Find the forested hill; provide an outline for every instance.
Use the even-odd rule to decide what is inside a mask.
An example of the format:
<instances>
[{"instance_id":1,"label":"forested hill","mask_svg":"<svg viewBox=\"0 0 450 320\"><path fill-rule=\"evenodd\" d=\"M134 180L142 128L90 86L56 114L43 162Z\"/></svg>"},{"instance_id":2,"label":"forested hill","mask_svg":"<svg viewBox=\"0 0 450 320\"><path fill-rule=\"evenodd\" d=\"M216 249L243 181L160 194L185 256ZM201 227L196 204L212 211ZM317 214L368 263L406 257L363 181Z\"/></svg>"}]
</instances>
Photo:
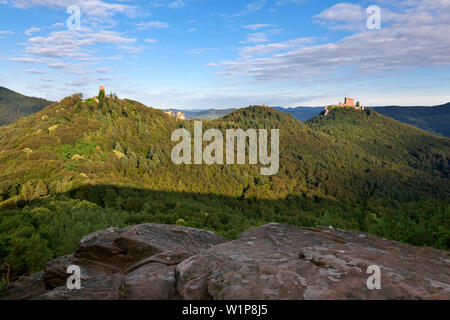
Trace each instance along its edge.
<instances>
[{"instance_id":1,"label":"forested hill","mask_svg":"<svg viewBox=\"0 0 450 320\"><path fill-rule=\"evenodd\" d=\"M390 166L394 167L401 165L447 179L450 179L449 162L450 139L437 136L428 132L381 115L372 109L367 109L363 111L357 111L350 108L337 108L332 110L328 116L322 114L310 120L306 123L310 128L323 132L328 136L352 147L354 151L361 155L371 154Z\"/></svg>"},{"instance_id":2,"label":"forested hill","mask_svg":"<svg viewBox=\"0 0 450 320\"><path fill-rule=\"evenodd\" d=\"M394 106L373 108L379 113L386 116L422 129L446 137L450 137L450 127L448 124L450 121L450 103L433 107L400 107ZM53 102L44 99L32 97L28 97L8 89L0 86L0 126L11 124L19 118L39 111ZM191 110L193 111L173 110L174 111L183 111L188 119L216 120L229 114L237 110L235 109L229 109L221 110L210 109L206 110ZM321 107L304 107L290 108L274 107L274 109L290 114L297 119L304 122L309 120L323 111Z\"/></svg>"},{"instance_id":3,"label":"forested hill","mask_svg":"<svg viewBox=\"0 0 450 320\"><path fill-rule=\"evenodd\" d=\"M7 125L17 120L23 116L29 115L36 112L42 110L46 106L50 105L52 102L44 99L32 97L28 97L8 89L0 86L0 126Z\"/></svg>"},{"instance_id":4,"label":"forested hill","mask_svg":"<svg viewBox=\"0 0 450 320\"><path fill-rule=\"evenodd\" d=\"M378 107L374 110L384 115L420 128L446 137L450 137L450 103L433 107L397 107L393 106L389 107Z\"/></svg>"},{"instance_id":5,"label":"forested hill","mask_svg":"<svg viewBox=\"0 0 450 320\"><path fill-rule=\"evenodd\" d=\"M306 124L272 108L254 106L236 111L219 120L203 122L203 129L216 128L222 131L233 128L280 129L280 170L276 176L260 176L260 165L174 165L170 157L172 149L177 143L169 141L173 130L184 127L193 133L193 121L177 121L161 112L131 100L122 100L114 95L84 100L78 94L51 105L0 130L0 261L10 261L15 275L38 271L48 259L72 252L83 235L112 226L120 227L148 222L175 224L209 229L231 239L248 228L274 222L303 226L329 225L341 228L367 231L395 240L447 249L450 245L449 169L450 139L442 138L382 116L372 111L333 110L328 117L318 116Z\"/></svg>"}]
</instances>

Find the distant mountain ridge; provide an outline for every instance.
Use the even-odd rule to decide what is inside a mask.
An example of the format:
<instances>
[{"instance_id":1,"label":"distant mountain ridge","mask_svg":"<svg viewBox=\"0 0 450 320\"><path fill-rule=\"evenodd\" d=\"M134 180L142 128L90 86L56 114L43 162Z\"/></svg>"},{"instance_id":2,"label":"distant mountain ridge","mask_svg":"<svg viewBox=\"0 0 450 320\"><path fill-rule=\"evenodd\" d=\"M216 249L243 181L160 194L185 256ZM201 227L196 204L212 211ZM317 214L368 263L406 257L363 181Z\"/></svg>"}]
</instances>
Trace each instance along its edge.
<instances>
[{"instance_id":1,"label":"distant mountain ridge","mask_svg":"<svg viewBox=\"0 0 450 320\"><path fill-rule=\"evenodd\" d=\"M406 123L441 136L450 137L450 125L450 103L437 106L421 106L403 107L397 106L375 107L368 107L372 108L382 115L389 117L401 122ZM315 117L324 111L324 107L311 107L301 106L293 108L278 107L272 107L277 110L291 115L298 120L305 122ZM238 109L233 108L221 110L214 109L200 110L170 110L175 111L181 111L185 113L187 119L192 119L215 120L228 115Z\"/></svg>"},{"instance_id":2,"label":"distant mountain ridge","mask_svg":"<svg viewBox=\"0 0 450 320\"><path fill-rule=\"evenodd\" d=\"M447 137L450 137L450 101L449 103L442 105L431 107L401 107L397 106L379 107L374 109L379 113L397 120L417 127L430 132Z\"/></svg>"},{"instance_id":3,"label":"distant mountain ridge","mask_svg":"<svg viewBox=\"0 0 450 320\"><path fill-rule=\"evenodd\" d=\"M444 137L450 137L450 102L446 104L432 107L424 106L400 107L402 106L368 107L374 109L379 113L383 115ZM34 97L29 97L0 86L0 126L8 125L16 121L21 117L35 113L54 102L48 100ZM186 119L216 120L226 116L238 110L237 108L231 108L227 109L196 109L190 110L168 109L176 112L181 111L186 115ZM323 107L313 107L301 106L293 108L285 108L277 106L274 109L291 115L298 120L305 122L313 118L323 112Z\"/></svg>"},{"instance_id":4,"label":"distant mountain ridge","mask_svg":"<svg viewBox=\"0 0 450 320\"><path fill-rule=\"evenodd\" d=\"M191 110L171 109L166 109L164 110L169 110L174 112L175 114L178 112L183 112L188 120L194 119L209 120L216 120L225 116L237 110L236 108L231 108L227 109L195 109Z\"/></svg>"},{"instance_id":5,"label":"distant mountain ridge","mask_svg":"<svg viewBox=\"0 0 450 320\"><path fill-rule=\"evenodd\" d=\"M278 110L289 114L296 118L298 120L305 122L316 116L321 113L324 109L323 107L309 107L302 106L293 108L273 107Z\"/></svg>"},{"instance_id":6,"label":"distant mountain ridge","mask_svg":"<svg viewBox=\"0 0 450 320\"><path fill-rule=\"evenodd\" d=\"M32 114L41 110L45 107L53 103L54 102L48 100L34 97L29 97L18 93L9 89L0 86L0 126L8 125L16 121L20 118L24 116Z\"/></svg>"}]
</instances>

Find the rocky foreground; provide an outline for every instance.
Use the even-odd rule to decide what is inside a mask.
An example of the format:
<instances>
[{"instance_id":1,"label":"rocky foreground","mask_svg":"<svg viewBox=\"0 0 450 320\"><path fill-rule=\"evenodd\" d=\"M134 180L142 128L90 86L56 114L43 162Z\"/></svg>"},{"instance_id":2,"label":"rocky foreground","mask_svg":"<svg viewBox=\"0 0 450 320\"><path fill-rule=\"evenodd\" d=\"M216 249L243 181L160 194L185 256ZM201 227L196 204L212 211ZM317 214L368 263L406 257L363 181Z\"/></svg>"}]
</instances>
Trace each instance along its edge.
<instances>
[{"instance_id":1,"label":"rocky foreground","mask_svg":"<svg viewBox=\"0 0 450 320\"><path fill-rule=\"evenodd\" d=\"M0 299L86 299L90 300L129 299L184 299L188 300L219 299L285 299L292 300L315 299L450 299L450 252L426 248L419 248L358 232L327 228L311 229L275 224L271 224L246 231L236 241L228 241L208 231L176 226L152 224L143 224L122 229L114 228L94 233L83 238L76 252L49 262L43 271L12 283L0 293ZM81 289L69 290L66 285L69 276L66 272L68 265L78 265L81 269ZM376 265L381 268L381 289L369 290L366 281L371 275L366 273L368 266Z\"/></svg>"}]
</instances>

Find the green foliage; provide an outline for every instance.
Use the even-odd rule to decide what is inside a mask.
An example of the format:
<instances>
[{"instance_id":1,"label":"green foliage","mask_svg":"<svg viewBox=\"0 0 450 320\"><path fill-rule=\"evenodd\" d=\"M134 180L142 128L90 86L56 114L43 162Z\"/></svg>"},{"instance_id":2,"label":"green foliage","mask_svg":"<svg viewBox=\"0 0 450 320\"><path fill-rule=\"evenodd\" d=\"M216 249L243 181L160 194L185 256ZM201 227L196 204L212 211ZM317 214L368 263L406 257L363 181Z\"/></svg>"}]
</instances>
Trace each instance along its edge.
<instances>
[{"instance_id":1,"label":"green foliage","mask_svg":"<svg viewBox=\"0 0 450 320\"><path fill-rule=\"evenodd\" d=\"M11 261L14 277L38 270L50 259L72 252L82 236L97 230L115 226L120 227L147 222L173 224L208 229L232 240L246 229L271 222L313 227L323 225L371 232L387 238L419 245L446 249L450 247L449 197L450 139L438 137L382 116L371 110L364 112L342 108L332 110L327 117L320 115L304 124L285 114L270 108L254 106L234 112L219 120L203 122L203 130L217 128L223 132L228 128L280 129L280 170L276 176L261 177L258 166L243 165L177 166L172 163L170 156L174 143L170 141L171 132L182 126L193 133L193 121L177 122L158 111L131 100L120 100L114 95L104 96L103 106L90 99L82 101L80 96L73 96L0 130L2 149L0 153L0 262ZM57 125L57 129L49 133L48 128Z\"/></svg>"},{"instance_id":2,"label":"green foliage","mask_svg":"<svg viewBox=\"0 0 450 320\"><path fill-rule=\"evenodd\" d=\"M77 154L81 156L88 156L92 154L97 146L97 144L93 141L77 140L74 146L68 145L63 145L56 148L55 152L63 159L71 159L73 156Z\"/></svg>"},{"instance_id":3,"label":"green foliage","mask_svg":"<svg viewBox=\"0 0 450 320\"><path fill-rule=\"evenodd\" d=\"M100 90L98 96L99 106L100 110L104 111L105 109L105 90Z\"/></svg>"}]
</instances>

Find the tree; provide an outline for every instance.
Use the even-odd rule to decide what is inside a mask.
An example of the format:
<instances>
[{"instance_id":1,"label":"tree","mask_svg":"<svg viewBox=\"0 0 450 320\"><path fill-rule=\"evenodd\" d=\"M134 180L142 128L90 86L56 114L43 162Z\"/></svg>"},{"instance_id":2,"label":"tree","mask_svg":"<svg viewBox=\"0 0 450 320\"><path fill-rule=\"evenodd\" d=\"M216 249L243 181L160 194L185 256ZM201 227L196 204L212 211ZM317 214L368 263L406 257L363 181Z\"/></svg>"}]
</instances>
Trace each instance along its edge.
<instances>
[{"instance_id":1,"label":"tree","mask_svg":"<svg viewBox=\"0 0 450 320\"><path fill-rule=\"evenodd\" d=\"M32 183L30 180L23 184L21 190L21 195L23 199L27 202L29 202L33 199L34 195L34 188Z\"/></svg>"},{"instance_id":2,"label":"tree","mask_svg":"<svg viewBox=\"0 0 450 320\"><path fill-rule=\"evenodd\" d=\"M9 284L10 282L11 266L8 260L6 260L11 250L10 245L11 237L7 236L5 238L5 236L1 238L0 239L0 267L4 266L5 267L6 275L5 284ZM2 286L1 279L0 280L0 287ZM1 262L4 261L3 263Z\"/></svg>"},{"instance_id":3,"label":"tree","mask_svg":"<svg viewBox=\"0 0 450 320\"><path fill-rule=\"evenodd\" d=\"M119 142L116 142L114 148L114 149L123 153L124 153L124 151L122 147Z\"/></svg>"},{"instance_id":4,"label":"tree","mask_svg":"<svg viewBox=\"0 0 450 320\"><path fill-rule=\"evenodd\" d=\"M5 262L5 264L7 268L6 280L6 284L9 285L10 283L10 282L11 266L9 262Z\"/></svg>"},{"instance_id":5,"label":"tree","mask_svg":"<svg viewBox=\"0 0 450 320\"><path fill-rule=\"evenodd\" d=\"M102 88L101 88L98 95L99 104L99 108L102 109L104 105L105 101L105 90Z\"/></svg>"},{"instance_id":6,"label":"tree","mask_svg":"<svg viewBox=\"0 0 450 320\"><path fill-rule=\"evenodd\" d=\"M116 201L118 196L117 192L113 189L112 188L108 188L107 190L106 188L105 194L103 198L104 205L107 207L115 207L116 205Z\"/></svg>"},{"instance_id":7,"label":"tree","mask_svg":"<svg viewBox=\"0 0 450 320\"><path fill-rule=\"evenodd\" d=\"M104 100L105 98L105 90L102 88L101 88L98 95L99 100L102 99Z\"/></svg>"},{"instance_id":8,"label":"tree","mask_svg":"<svg viewBox=\"0 0 450 320\"><path fill-rule=\"evenodd\" d=\"M36 197L42 197L47 195L48 193L48 189L46 185L43 181L44 180L39 180L37 183L35 190L35 193Z\"/></svg>"}]
</instances>

